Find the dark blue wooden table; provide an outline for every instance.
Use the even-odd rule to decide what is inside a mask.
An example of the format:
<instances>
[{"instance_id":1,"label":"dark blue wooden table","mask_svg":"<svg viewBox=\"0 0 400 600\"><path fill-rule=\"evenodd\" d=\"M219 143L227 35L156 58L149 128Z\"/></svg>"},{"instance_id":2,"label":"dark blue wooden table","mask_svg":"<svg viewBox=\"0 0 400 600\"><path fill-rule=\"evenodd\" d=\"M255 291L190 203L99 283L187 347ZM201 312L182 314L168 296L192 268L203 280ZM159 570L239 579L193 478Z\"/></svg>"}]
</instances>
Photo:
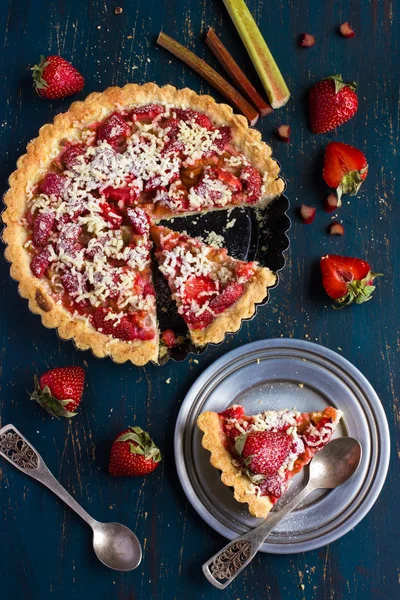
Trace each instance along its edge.
<instances>
[{"instance_id":1,"label":"dark blue wooden table","mask_svg":"<svg viewBox=\"0 0 400 600\"><path fill-rule=\"evenodd\" d=\"M0 599L5 600L82 600L90 598L129 600L208 598L257 599L308 599L394 600L399 597L400 410L398 401L399 337L399 185L399 84L399 1L269 0L248 2L292 91L290 104L259 123L264 139L271 143L287 180L293 224L287 265L268 305L258 311L258 316L220 346L211 348L197 360L141 368L95 359L89 352L83 353L44 328L18 294L5 260L1 260L1 395L1 426L11 421L31 440L65 487L99 520L118 520L133 528L143 543L144 559L140 569L126 575L103 568L91 551L90 533L85 524L40 486L4 462L0 463ZM386 484L372 511L352 532L328 547L305 554L289 556L258 555L246 572L224 593L215 590L202 578L201 563L226 543L197 516L182 492L174 466L173 436L176 417L187 390L203 369L229 350L252 340L284 336L310 339L342 353L366 375L380 395L392 433L392 460ZM117 3L106 0L3 0L0 13L0 43L1 108L0 129L1 189L6 190L7 178L27 143L58 112L67 109L71 101L47 102L33 96L29 68L44 53L59 53L73 62L86 77L86 86L79 96L131 81L188 86L201 93L211 93L221 100L203 81L154 44L160 29L179 39L216 67L216 63L200 37L206 25L212 24L242 66L258 82L246 54L220 0L155 0L120 3L122 14L113 13ZM296 216L301 202L321 207L326 191L320 174L323 146L335 139L358 146L366 152L371 169L359 197L343 204L340 214L346 229L344 238L330 238L325 232L330 216L319 210L313 226L304 226ZM318 273L318 259L327 252L348 254L368 259L383 274L372 302L335 313L322 293ZM321 136L310 135L307 126L304 99L311 82L335 73L358 82L360 104L357 116L336 132ZM87 367L87 384L81 412L72 421L54 421L27 397L34 373L70 363ZM164 461L156 473L145 479L112 479L106 472L111 439L128 424L139 424L150 430L164 453ZM286 121L292 125L292 141L288 146L274 139L273 128ZM305 51L296 47L297 36L306 30L317 35L317 46ZM338 24L349 19L358 36L348 41L337 34Z\"/></svg>"}]
</instances>

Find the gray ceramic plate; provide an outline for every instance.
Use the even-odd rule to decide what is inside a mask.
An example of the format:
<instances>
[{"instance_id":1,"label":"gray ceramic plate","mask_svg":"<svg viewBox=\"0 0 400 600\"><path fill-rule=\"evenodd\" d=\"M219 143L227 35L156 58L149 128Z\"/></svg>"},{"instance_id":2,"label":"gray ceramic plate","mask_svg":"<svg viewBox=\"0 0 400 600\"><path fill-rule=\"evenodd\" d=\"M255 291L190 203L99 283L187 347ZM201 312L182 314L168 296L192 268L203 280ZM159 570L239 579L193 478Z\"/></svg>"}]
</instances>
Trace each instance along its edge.
<instances>
[{"instance_id":1,"label":"gray ceramic plate","mask_svg":"<svg viewBox=\"0 0 400 600\"><path fill-rule=\"evenodd\" d=\"M388 467L390 446L389 433L386 417L378 396L365 377L346 359L325 347L305 341L290 339L271 339L248 344L226 354L205 370L188 392L178 416L175 433L175 456L179 478L189 500L201 517L214 529L230 540L260 523L259 519L249 516L245 507L234 500L231 489L222 484L219 472L209 464L209 452L201 447L201 433L195 424L199 413L209 410L220 412L235 403L242 404L250 415L268 409L293 408L302 411L320 410L331 404L345 413L335 436L351 435L361 441L363 452L362 461L355 476L338 489L327 492L315 492L272 533L262 547L262 551L279 554L288 554L316 549L334 541L350 531L368 512L376 500L384 483ZM291 497L303 485L304 473L293 478L287 497Z\"/></svg>"}]
</instances>

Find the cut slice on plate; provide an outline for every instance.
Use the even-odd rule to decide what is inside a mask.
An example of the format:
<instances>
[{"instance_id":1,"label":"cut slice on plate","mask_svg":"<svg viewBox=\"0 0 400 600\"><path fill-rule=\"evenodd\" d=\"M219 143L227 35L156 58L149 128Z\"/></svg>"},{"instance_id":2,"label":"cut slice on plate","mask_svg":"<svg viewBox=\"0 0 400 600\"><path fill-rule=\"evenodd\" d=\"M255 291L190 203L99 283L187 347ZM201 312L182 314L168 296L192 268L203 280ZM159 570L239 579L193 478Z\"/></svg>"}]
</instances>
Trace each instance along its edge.
<instances>
[{"instance_id":1,"label":"cut slice on plate","mask_svg":"<svg viewBox=\"0 0 400 600\"><path fill-rule=\"evenodd\" d=\"M224 484L234 488L234 497L239 502L248 504L249 511L254 517L265 518L278 498L287 490L292 477L303 469L317 453L329 442L342 415L341 411L329 406L322 412L301 413L294 410L268 410L257 415L247 416L243 407L238 405L234 405L221 413L205 412L198 417L198 426L204 433L202 441L203 447L211 452L211 464L222 472L221 479Z\"/></svg>"},{"instance_id":2,"label":"cut slice on plate","mask_svg":"<svg viewBox=\"0 0 400 600\"><path fill-rule=\"evenodd\" d=\"M275 285L276 277L268 268L261 267L255 262L245 262L229 257L226 249L213 247L205 244L200 239L176 232L166 227L153 225L151 229L151 234L156 247L155 255L162 273L167 280L180 314L189 328L191 339L195 345L202 346L208 343L217 343L223 340L227 332L233 332L238 330L243 319L251 317L255 310L255 304L264 300L267 294L267 288Z\"/></svg>"}]
</instances>

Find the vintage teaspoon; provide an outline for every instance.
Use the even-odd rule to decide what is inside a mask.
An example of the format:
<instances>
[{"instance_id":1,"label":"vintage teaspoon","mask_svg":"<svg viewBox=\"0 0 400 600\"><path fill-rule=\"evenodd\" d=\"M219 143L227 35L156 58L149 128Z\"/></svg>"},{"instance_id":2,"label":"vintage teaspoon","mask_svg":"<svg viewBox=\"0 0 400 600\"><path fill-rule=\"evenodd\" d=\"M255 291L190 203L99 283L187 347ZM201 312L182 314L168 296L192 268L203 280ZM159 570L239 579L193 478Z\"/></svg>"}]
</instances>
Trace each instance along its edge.
<instances>
[{"instance_id":1,"label":"vintage teaspoon","mask_svg":"<svg viewBox=\"0 0 400 600\"><path fill-rule=\"evenodd\" d=\"M136 536L130 529L119 523L101 523L92 518L76 501L55 478L45 464L41 456L28 441L11 423L0 429L0 454L21 471L40 482L52 491L81 517L93 529L93 545L95 553L101 562L108 567L120 571L129 571L138 567L142 559L142 551L141 546Z\"/></svg>"},{"instance_id":2,"label":"vintage teaspoon","mask_svg":"<svg viewBox=\"0 0 400 600\"><path fill-rule=\"evenodd\" d=\"M306 496L316 489L332 489L338 487L350 478L358 468L361 459L362 451L360 443L356 439L349 437L343 437L332 441L316 455L310 463L308 483L298 494L278 511L273 513L259 526L232 541L205 563L202 568L205 575L209 582L219 589L225 589L251 561L266 538L276 526L283 519L304 500Z\"/></svg>"}]
</instances>

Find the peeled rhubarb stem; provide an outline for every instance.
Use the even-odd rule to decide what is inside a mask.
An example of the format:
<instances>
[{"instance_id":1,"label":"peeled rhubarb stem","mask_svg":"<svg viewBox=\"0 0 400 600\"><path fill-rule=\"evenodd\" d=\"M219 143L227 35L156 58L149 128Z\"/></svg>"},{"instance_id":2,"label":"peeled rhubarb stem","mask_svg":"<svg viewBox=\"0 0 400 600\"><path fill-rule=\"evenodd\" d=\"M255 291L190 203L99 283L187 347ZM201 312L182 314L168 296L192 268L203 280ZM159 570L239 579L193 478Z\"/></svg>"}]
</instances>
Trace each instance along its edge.
<instances>
[{"instance_id":1,"label":"peeled rhubarb stem","mask_svg":"<svg viewBox=\"0 0 400 600\"><path fill-rule=\"evenodd\" d=\"M261 33L244 1L245 0L223 0L224 4L228 11L242 40L267 93L270 103L273 109L279 108L285 105L288 101L290 97L290 93L275 61Z\"/></svg>"},{"instance_id":2,"label":"peeled rhubarb stem","mask_svg":"<svg viewBox=\"0 0 400 600\"><path fill-rule=\"evenodd\" d=\"M226 48L220 40L212 27L210 27L207 32L205 42L230 77L237 86L256 108L261 116L265 116L273 112L272 108L269 105L261 96L254 87Z\"/></svg>"},{"instance_id":3,"label":"peeled rhubarb stem","mask_svg":"<svg viewBox=\"0 0 400 600\"><path fill-rule=\"evenodd\" d=\"M198 57L192 52L167 35L161 32L157 40L157 44L161 46L188 65L216 89L248 119L252 126L257 122L259 116L258 113L252 105L230 84L204 61Z\"/></svg>"}]
</instances>

